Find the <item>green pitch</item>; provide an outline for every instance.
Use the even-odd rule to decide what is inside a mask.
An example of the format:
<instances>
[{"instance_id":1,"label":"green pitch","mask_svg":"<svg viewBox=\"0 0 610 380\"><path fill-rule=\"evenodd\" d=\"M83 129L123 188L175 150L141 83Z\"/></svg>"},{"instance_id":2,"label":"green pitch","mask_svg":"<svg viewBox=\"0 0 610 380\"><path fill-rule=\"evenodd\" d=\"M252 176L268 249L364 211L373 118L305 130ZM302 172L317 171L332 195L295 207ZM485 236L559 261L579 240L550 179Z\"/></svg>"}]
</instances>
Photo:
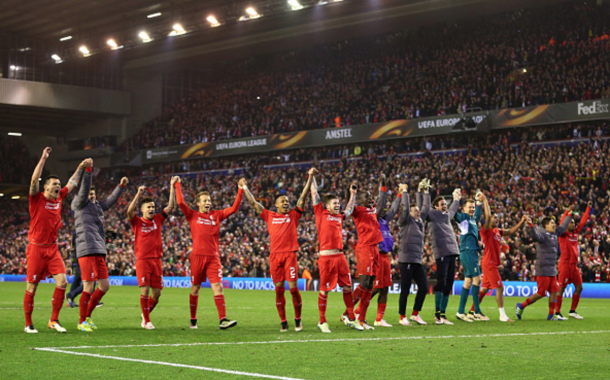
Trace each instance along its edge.
<instances>
[{"instance_id":1,"label":"green pitch","mask_svg":"<svg viewBox=\"0 0 610 380\"><path fill-rule=\"evenodd\" d=\"M25 283L0 283L0 379L6 379L207 379L242 379L255 378L296 379L452 379L457 378L480 379L563 379L606 378L610 356L610 326L608 322L609 300L581 300L578 312L586 318L582 321L546 322L547 302L542 300L526 309L523 320L512 323L500 323L494 299L486 298L482 305L483 312L492 318L491 322L466 323L454 320L458 297L450 299L448 316L455 326L433 326L433 297L427 298L422 316L430 325L405 327L399 325L397 311L398 297L391 294L385 319L395 327L360 332L349 329L339 321L343 303L341 294L334 293L329 296L327 314L332 334L322 334L318 330L317 292L303 292L303 332L295 333L290 293L286 293L290 332L280 333L274 292L226 290L227 315L239 322L235 328L224 331L218 330L217 315L210 289L202 290L199 303L199 330L189 330L188 289L165 289L159 304L150 317L157 329L149 331L140 328L139 288L133 287L113 287L103 301L105 305L94 312L93 318L99 329L92 333L77 332L78 308L63 307L59 320L68 330L68 334L58 334L46 327L51 311L50 300L54 285L40 284L33 319L39 334L25 334L22 308ZM514 319L514 305L523 299L506 298L506 312ZM369 322L373 322L376 309L375 299L369 311ZM566 298L564 304L566 315L571 301ZM55 351L34 350L51 346ZM415 297L409 297L410 307Z\"/></svg>"}]
</instances>

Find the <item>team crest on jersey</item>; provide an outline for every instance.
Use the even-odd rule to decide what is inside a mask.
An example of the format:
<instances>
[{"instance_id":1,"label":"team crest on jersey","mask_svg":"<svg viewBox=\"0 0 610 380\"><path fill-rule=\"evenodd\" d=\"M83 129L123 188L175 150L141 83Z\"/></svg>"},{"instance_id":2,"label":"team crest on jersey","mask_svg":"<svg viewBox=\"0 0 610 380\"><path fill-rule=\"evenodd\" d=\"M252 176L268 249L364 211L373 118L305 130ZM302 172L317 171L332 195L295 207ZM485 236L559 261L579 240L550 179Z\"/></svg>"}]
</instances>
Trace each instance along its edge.
<instances>
[{"instance_id":1,"label":"team crest on jersey","mask_svg":"<svg viewBox=\"0 0 610 380\"><path fill-rule=\"evenodd\" d=\"M50 210L58 210L60 207L61 205L58 201L57 203L53 202L47 202L45 206L45 209Z\"/></svg>"}]
</instances>

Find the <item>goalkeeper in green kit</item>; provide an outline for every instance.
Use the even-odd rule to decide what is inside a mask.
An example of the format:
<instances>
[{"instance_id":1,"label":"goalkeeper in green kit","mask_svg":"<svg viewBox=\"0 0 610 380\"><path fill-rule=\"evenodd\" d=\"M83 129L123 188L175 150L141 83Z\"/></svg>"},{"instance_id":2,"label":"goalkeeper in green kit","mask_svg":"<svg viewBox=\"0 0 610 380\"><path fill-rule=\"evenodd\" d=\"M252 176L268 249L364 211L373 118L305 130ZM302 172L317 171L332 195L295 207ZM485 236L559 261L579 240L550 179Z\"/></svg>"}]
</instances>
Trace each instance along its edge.
<instances>
[{"instance_id":1,"label":"goalkeeper in green kit","mask_svg":"<svg viewBox=\"0 0 610 380\"><path fill-rule=\"evenodd\" d=\"M479 302L479 294L481 279L481 273L478 261L478 252L479 248L478 239L479 235L478 226L482 212L481 205L485 196L481 192L477 192L476 197L476 207L474 199L467 199L464 204L462 213L456 213L455 219L458 223L460 231L460 260L464 269L464 284L461 292L459 308L455 318L466 322L481 321L489 321L489 318L481 312ZM465 307L472 286L473 301L475 312L472 318L465 313ZM458 200L462 195L458 193ZM460 190L457 188L454 194Z\"/></svg>"}]
</instances>

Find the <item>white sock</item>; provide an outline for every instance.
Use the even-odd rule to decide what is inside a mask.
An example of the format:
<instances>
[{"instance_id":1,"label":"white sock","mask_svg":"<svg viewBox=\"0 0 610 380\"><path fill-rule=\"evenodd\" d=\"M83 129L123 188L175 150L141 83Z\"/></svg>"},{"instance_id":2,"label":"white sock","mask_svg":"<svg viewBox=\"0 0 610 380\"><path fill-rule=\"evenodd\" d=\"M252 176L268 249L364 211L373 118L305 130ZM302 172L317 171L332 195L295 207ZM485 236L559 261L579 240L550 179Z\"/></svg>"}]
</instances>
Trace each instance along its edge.
<instances>
[{"instance_id":1,"label":"white sock","mask_svg":"<svg viewBox=\"0 0 610 380\"><path fill-rule=\"evenodd\" d=\"M506 319L508 318L505 312L504 307L500 308L499 307L500 318L502 319Z\"/></svg>"}]
</instances>

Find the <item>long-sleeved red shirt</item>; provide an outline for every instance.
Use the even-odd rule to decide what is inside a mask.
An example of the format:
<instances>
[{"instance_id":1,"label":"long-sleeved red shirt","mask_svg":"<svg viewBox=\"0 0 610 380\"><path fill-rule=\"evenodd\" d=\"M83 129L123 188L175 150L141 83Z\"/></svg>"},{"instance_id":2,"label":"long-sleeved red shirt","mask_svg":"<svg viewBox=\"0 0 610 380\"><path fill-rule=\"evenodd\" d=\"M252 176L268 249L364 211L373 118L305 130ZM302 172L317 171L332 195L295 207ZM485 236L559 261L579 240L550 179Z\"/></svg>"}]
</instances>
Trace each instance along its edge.
<instances>
[{"instance_id":1,"label":"long-sleeved red shirt","mask_svg":"<svg viewBox=\"0 0 610 380\"><path fill-rule=\"evenodd\" d=\"M196 210L192 210L185 202L179 181L176 185L176 192L177 202L189 222L193 241L193 247L191 255L208 256L219 256L219 237L220 223L231 215L238 211L240 205L243 197L243 190L239 189L234 204L229 208L221 210L213 210L208 213L202 213Z\"/></svg>"},{"instance_id":2,"label":"long-sleeved red shirt","mask_svg":"<svg viewBox=\"0 0 610 380\"><path fill-rule=\"evenodd\" d=\"M573 232L566 232L558 238L561 252L559 263L562 264L574 264L578 263L578 235L584 227L589 218L590 212L590 208L588 206L581 219L579 224ZM568 209L561 218L560 224L561 224L570 211Z\"/></svg>"}]
</instances>

